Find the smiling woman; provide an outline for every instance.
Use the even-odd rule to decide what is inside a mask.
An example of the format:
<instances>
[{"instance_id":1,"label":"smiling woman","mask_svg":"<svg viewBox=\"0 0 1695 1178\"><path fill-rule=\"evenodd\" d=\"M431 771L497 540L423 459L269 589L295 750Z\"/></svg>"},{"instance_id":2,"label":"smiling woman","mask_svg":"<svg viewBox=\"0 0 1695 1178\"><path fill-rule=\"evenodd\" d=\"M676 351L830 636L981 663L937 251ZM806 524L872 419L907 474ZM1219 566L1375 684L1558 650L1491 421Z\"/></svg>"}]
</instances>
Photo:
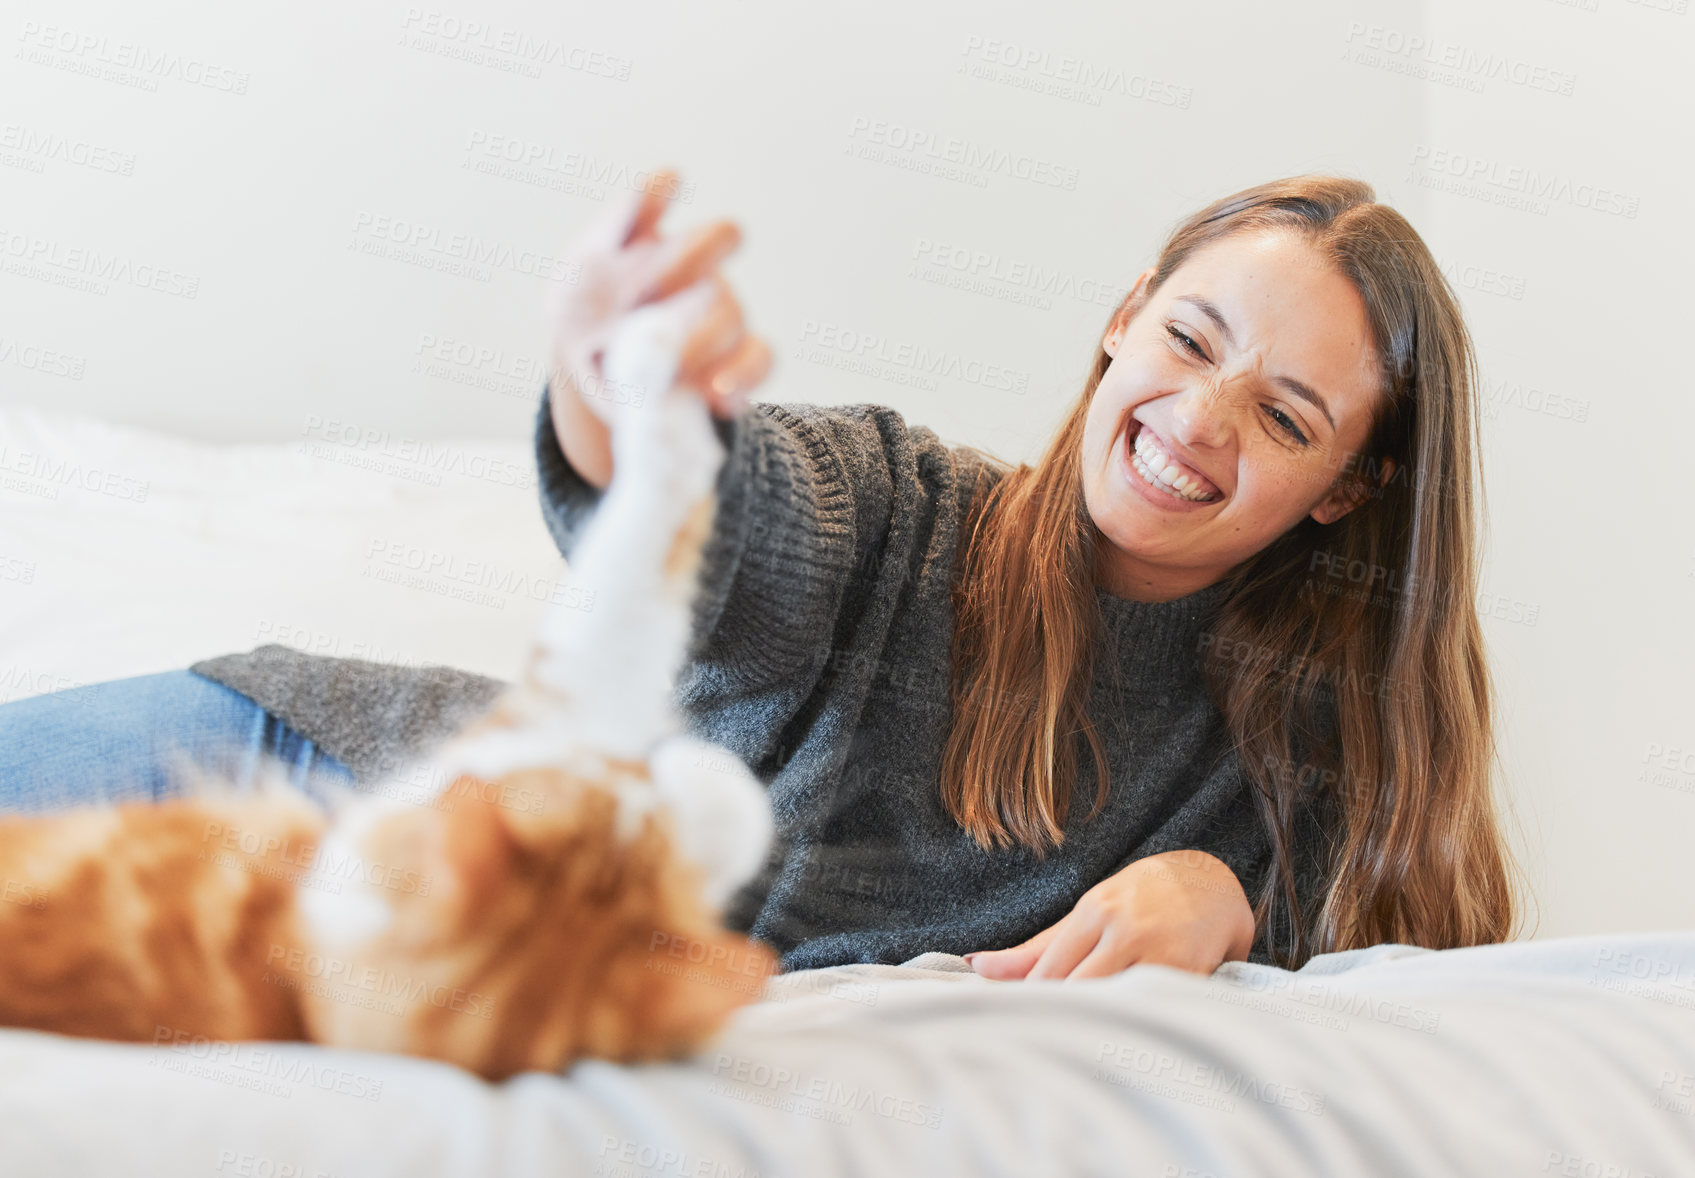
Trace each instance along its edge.
<instances>
[{"instance_id":1,"label":"smiling woman","mask_svg":"<svg viewBox=\"0 0 1695 1178\"><path fill-rule=\"evenodd\" d=\"M603 370L606 342L630 314L666 302L690 323L676 382L707 398L726 450L676 693L692 729L752 768L782 822L771 858L725 910L728 925L777 951L786 970L968 951L979 974L998 979L1089 978L1148 962L1208 973L1227 960L1285 961L1389 940L1440 949L1507 938L1515 918L1509 861L1493 810L1491 697L1476 608L1473 353L1453 296L1417 233L1363 183L1315 175L1282 180L1222 199L1180 226L1104 325L1087 379L1039 464L1013 467L876 405L750 401L771 360L718 268L741 238L728 220L669 237L659 227L676 181L667 173L583 237L570 260L580 280L559 288L550 371L535 425L543 519L570 563L627 455L599 412L631 391ZM393 667L273 647L197 662L188 676L105 685L106 708L74 710L29 700L0 709L0 795L30 808L159 777L141 738L112 755L111 714L143 737L249 733L366 787L486 705L499 684L454 669ZM1093 805L1072 804L1085 758L1096 767Z\"/></svg>"},{"instance_id":2,"label":"smiling woman","mask_svg":"<svg viewBox=\"0 0 1695 1178\"><path fill-rule=\"evenodd\" d=\"M1077 766L1063 734L1080 730L1104 765L1085 690L1102 620L1091 582L1132 601L1168 602L1220 585L1223 598L1198 650L1274 851L1254 914L1286 939L1271 952L1284 961L1391 940L1441 949L1506 939L1516 921L1511 862L1494 813L1492 698L1476 608L1474 355L1455 297L1416 231L1361 181L1309 175L1268 183L1222 199L1182 223L1106 325L1086 386L1038 466L1021 466L979 490L965 571L958 582L955 650L964 714L950 737L942 777L947 808L981 845L1058 846ZM1044 706L1017 724L969 705L987 690L1031 692ZM1368 568L1395 592L1332 594L1323 569ZM1298 816L1321 815L1325 850L1305 868L1294 853Z\"/></svg>"}]
</instances>

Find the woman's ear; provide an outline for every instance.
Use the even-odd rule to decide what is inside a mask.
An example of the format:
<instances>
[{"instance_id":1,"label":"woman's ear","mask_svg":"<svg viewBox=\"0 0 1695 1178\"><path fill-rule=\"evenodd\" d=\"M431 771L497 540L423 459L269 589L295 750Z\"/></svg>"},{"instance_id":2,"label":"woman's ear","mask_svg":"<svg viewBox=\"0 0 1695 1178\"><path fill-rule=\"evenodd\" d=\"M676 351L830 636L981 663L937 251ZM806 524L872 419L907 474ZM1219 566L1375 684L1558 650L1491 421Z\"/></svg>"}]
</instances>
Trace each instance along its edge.
<instances>
[{"instance_id":1,"label":"woman's ear","mask_svg":"<svg viewBox=\"0 0 1695 1178\"><path fill-rule=\"evenodd\" d=\"M1358 473L1349 473L1338 479L1333 485L1329 493L1311 511L1311 517L1320 524L1331 524L1359 506L1372 492L1368 478ZM1381 471L1377 489L1386 487L1397 469L1395 461L1391 458L1386 457L1381 460Z\"/></svg>"},{"instance_id":2,"label":"woman's ear","mask_svg":"<svg viewBox=\"0 0 1695 1178\"><path fill-rule=\"evenodd\" d=\"M1145 300L1147 284L1154 272L1154 266L1144 270L1122 300L1100 345L1109 357L1115 357L1119 346L1132 318Z\"/></svg>"}]
</instances>

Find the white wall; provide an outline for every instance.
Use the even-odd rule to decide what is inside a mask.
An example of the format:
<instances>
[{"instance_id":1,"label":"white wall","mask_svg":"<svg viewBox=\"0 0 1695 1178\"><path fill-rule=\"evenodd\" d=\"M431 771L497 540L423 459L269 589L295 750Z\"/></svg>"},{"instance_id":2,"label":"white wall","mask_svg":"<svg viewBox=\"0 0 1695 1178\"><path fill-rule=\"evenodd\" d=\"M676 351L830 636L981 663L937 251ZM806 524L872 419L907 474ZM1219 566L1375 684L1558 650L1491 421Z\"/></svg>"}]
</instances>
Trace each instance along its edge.
<instances>
[{"instance_id":1,"label":"white wall","mask_svg":"<svg viewBox=\"0 0 1695 1178\"><path fill-rule=\"evenodd\" d=\"M1421 228L1439 254L1505 276L1462 293L1478 343L1493 415L1484 420L1491 533L1484 584L1507 613L1536 611L1535 625L1486 621L1507 718L1503 759L1517 791L1543 909L1541 935L1695 925L1695 890L1684 867L1695 822L1695 578L1695 483L1688 451L1695 420L1686 365L1695 241L1689 219L1688 115L1695 107L1688 66L1695 58L1695 16L1684 12L1626 0L1586 0L1588 7L1537 0L1430 0L1426 49L1384 56L1432 64L1501 59L1508 67L1473 90L1445 75L1409 82L1430 114L1426 155L1396 185L1435 181Z\"/></svg>"},{"instance_id":2,"label":"white wall","mask_svg":"<svg viewBox=\"0 0 1695 1178\"><path fill-rule=\"evenodd\" d=\"M1695 749L1690 678L1695 557L1683 447L1692 411L1673 369L1689 317L1686 130L1670 117L1692 107L1676 66L1690 60L1692 18L1628 0L1595 0L1597 11L1540 0L1066 5L863 3L814 8L785 5L299 5L265 15L203 3L72 3L7 5L0 97L0 396L220 440L290 439L326 419L395 437L526 436L546 343L545 278L533 274L647 167L674 163L692 187L673 227L729 214L747 234L729 275L780 358L765 399L888 403L952 439L1032 458L1080 382L1108 308L1178 218L1214 197L1275 176L1325 169L1367 178L1422 231L1461 288L1495 397L1486 429L1491 522L1485 601L1508 615L1486 622L1508 721L1503 752L1543 907L1541 934L1691 923L1695 908L1677 846L1695 818L1695 773L1663 770L1665 785L1639 780L1649 748ZM1457 154L1556 177L1570 194L1528 211L1420 184ZM993 278L971 290L930 281L922 259L970 254L992 272L1053 275L1058 292ZM914 383L902 344L993 365L995 376ZM537 183L468 168L497 140L546 155ZM423 265L359 251L383 247L377 219L421 228ZM472 277L442 271L460 234L499 255ZM829 339L877 337L889 359L857 372ZM953 150L996 161L951 178L908 167ZM124 273L76 290L74 250L114 259ZM1630 217L1583 206L1596 184L1633 202ZM426 340L453 341L484 361L431 363ZM1447 53L1473 89L1417 70ZM113 63L138 48L163 63L164 76ZM1078 66L1103 80L1042 93ZM540 65L502 47L519 42L544 54ZM935 153L889 145L927 135Z\"/></svg>"},{"instance_id":3,"label":"white wall","mask_svg":"<svg viewBox=\"0 0 1695 1178\"><path fill-rule=\"evenodd\" d=\"M740 219L747 241L731 269L754 323L783 353L830 328L959 354L1023 378L1023 393L946 377L927 389L786 356L765 397L891 403L946 434L1016 452L1029 451L1080 378L1112 298L1149 259L1162 232L1199 202L1273 175L1325 167L1393 181L1420 112L1404 85L1339 61L1348 4L1309 5L1297 18L1244 3L1178 11L1104 3L1038 16L1019 5L868 3L797 10L791 5L306 5L271 21L213 4L24 3L0 29L13 40L0 81L0 105L21 128L134 157L130 176L50 159L41 173L0 166L7 248L83 249L198 280L192 299L114 280L101 295L0 273L5 335L85 360L80 380L0 368L6 395L213 438L296 437L308 413L416 436L523 431L545 343L544 279L522 271L530 253L554 260L582 225L656 163L680 167L693 192L673 213L678 227L725 214ZM1043 269L1064 285L1042 310L909 277L924 240ZM62 68L114 59L122 42L211 65L233 93L167 76L152 93ZM383 244L376 217L434 236L425 258L450 262L453 235L471 235L503 257L470 278L353 250ZM1108 78L1069 99L1019 87L1045 81L1040 64L1009 71L1005 84L961 72L1000 43L1043 54L1055 73L1071 55ZM997 161L959 181L902 168L930 153L889 147L890 163L853 157L850 147L928 134L939 158L951 138ZM426 336L500 354L480 368L500 389L482 390L416 370ZM547 154L556 168L530 171L559 190L467 169L496 138ZM50 25L105 46L33 60ZM545 57L529 78L501 38L533 44ZM1028 161L1062 186L1012 175L1013 161ZM448 56L487 44L489 65ZM446 372L475 379L477 366L448 364ZM487 31L463 36L468 17Z\"/></svg>"}]
</instances>

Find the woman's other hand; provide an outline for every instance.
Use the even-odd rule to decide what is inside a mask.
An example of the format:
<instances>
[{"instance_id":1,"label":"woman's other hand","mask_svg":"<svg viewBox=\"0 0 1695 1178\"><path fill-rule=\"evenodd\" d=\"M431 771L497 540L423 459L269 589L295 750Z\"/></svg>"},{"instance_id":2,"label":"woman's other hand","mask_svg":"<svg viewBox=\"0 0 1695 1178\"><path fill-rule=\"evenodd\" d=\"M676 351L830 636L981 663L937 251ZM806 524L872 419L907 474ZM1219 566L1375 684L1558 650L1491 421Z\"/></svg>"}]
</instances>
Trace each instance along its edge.
<instances>
[{"instance_id":1,"label":"woman's other hand","mask_svg":"<svg viewBox=\"0 0 1695 1178\"><path fill-rule=\"evenodd\" d=\"M558 285L550 310L554 329L549 387L553 422L564 456L591 484L604 488L610 481L612 460L607 415L595 404L638 392L610 387L600 366L605 347L623 316L644 305L672 299L693 324L678 366L677 385L699 392L717 416L730 417L744 409L750 392L768 373L772 356L767 345L746 333L741 308L717 267L740 244L740 231L732 221L717 220L673 239L660 236L659 222L678 186L676 173L668 169L654 172L642 191L621 202L587 231L565 256L575 280Z\"/></svg>"},{"instance_id":2,"label":"woman's other hand","mask_svg":"<svg viewBox=\"0 0 1695 1178\"><path fill-rule=\"evenodd\" d=\"M1252 909L1234 872L1218 857L1198 850L1177 850L1137 860L1087 891L1065 918L1018 946L967 955L976 973L995 980L1077 979L1108 976L1136 964L1154 963L1208 975L1225 961L1246 959L1256 934Z\"/></svg>"}]
</instances>

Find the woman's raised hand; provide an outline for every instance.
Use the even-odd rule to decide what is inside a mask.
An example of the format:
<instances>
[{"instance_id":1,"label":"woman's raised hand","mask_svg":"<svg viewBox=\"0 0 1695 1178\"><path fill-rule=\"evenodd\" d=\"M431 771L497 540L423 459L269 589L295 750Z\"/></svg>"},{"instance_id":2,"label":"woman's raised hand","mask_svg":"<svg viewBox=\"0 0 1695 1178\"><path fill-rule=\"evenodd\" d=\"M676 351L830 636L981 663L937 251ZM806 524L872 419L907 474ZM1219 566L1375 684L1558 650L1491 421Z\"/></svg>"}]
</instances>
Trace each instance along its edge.
<instances>
[{"instance_id":1,"label":"woman's raised hand","mask_svg":"<svg viewBox=\"0 0 1695 1178\"><path fill-rule=\"evenodd\" d=\"M746 333L741 308L717 267L741 242L735 223L721 219L674 238L661 237L658 224L678 186L676 174L668 169L654 172L644 189L608 212L566 253L576 278L557 287L550 313L554 324L549 388L553 422L565 457L591 484L604 488L611 479L611 450L607 422L612 402L644 392L611 387L600 365L605 347L622 318L637 308L652 303L669 303L690 326L678 367L676 385L698 392L717 416L730 417L744 409L750 392L768 373L772 356L766 343Z\"/></svg>"}]
</instances>

